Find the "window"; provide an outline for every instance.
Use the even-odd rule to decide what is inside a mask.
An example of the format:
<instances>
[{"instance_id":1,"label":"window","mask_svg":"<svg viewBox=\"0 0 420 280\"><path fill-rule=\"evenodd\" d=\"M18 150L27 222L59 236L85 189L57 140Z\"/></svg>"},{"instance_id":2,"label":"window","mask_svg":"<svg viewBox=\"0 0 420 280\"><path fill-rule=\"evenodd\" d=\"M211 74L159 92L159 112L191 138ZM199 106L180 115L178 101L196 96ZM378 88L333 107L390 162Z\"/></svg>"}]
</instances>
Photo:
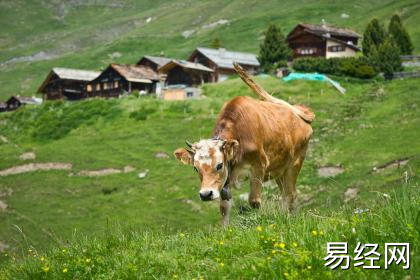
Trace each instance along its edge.
<instances>
[{"instance_id":1,"label":"window","mask_svg":"<svg viewBox=\"0 0 420 280\"><path fill-rule=\"evenodd\" d=\"M314 48L300 48L299 50L298 48L298 53L302 55L311 55L316 53L316 49Z\"/></svg>"},{"instance_id":2,"label":"window","mask_svg":"<svg viewBox=\"0 0 420 280\"><path fill-rule=\"evenodd\" d=\"M192 98L194 94L193 92L187 92L187 98Z\"/></svg>"},{"instance_id":3,"label":"window","mask_svg":"<svg viewBox=\"0 0 420 280\"><path fill-rule=\"evenodd\" d=\"M114 88L118 88L119 87L119 83L120 82L116 81L114 83Z\"/></svg>"},{"instance_id":4,"label":"window","mask_svg":"<svg viewBox=\"0 0 420 280\"><path fill-rule=\"evenodd\" d=\"M108 89L108 83L103 83L103 89L106 90Z\"/></svg>"},{"instance_id":5,"label":"window","mask_svg":"<svg viewBox=\"0 0 420 280\"><path fill-rule=\"evenodd\" d=\"M96 83L96 91L100 91L101 87L99 82L97 85Z\"/></svg>"},{"instance_id":6,"label":"window","mask_svg":"<svg viewBox=\"0 0 420 280\"><path fill-rule=\"evenodd\" d=\"M87 85L87 92L92 92L92 85L88 84L90 85Z\"/></svg>"},{"instance_id":7,"label":"window","mask_svg":"<svg viewBox=\"0 0 420 280\"><path fill-rule=\"evenodd\" d=\"M332 46L329 46L328 49L329 52L341 52L345 51L345 47L342 45L336 45Z\"/></svg>"}]
</instances>

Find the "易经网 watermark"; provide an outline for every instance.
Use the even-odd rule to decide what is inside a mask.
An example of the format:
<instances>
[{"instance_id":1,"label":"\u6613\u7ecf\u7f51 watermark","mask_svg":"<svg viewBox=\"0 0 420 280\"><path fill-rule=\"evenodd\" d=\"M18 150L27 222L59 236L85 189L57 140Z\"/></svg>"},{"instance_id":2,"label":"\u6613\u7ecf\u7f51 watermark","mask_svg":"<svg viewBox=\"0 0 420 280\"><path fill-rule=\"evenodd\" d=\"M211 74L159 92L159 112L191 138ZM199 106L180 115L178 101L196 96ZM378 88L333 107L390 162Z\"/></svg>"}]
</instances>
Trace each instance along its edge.
<instances>
[{"instance_id":1,"label":"\u6613\u7ecf\u7f51 watermark","mask_svg":"<svg viewBox=\"0 0 420 280\"><path fill-rule=\"evenodd\" d=\"M353 266L357 267L361 266L365 269L381 269L379 262L381 255L378 251L379 245L377 244L363 244L359 242L354 250ZM349 269L351 265L351 258L348 254L348 246L347 242L327 242L327 256L323 259L326 261L325 266L333 270L339 266L343 270ZM410 243L385 243L385 259L384 268L387 269L392 265L403 265L402 269L410 269Z\"/></svg>"}]
</instances>

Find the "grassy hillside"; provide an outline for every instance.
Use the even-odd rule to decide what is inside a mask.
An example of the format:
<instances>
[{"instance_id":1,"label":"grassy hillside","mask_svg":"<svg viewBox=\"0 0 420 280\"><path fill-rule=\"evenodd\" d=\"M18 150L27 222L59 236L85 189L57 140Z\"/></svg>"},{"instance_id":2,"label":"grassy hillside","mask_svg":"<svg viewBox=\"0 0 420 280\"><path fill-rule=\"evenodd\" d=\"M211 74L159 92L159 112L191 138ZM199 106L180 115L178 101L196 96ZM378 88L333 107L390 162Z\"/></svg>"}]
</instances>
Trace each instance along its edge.
<instances>
[{"instance_id":1,"label":"grassy hillside","mask_svg":"<svg viewBox=\"0 0 420 280\"><path fill-rule=\"evenodd\" d=\"M420 9L420 4L416 0L384 1L375 0L367 1L358 0L349 2L325 0L321 1L258 1L254 0L216 1L179 0L175 1L142 1L126 0L122 1L84 0L72 1L18 0L16 1L0 1L0 82L3 86L0 90L0 99L5 99L12 94L33 95L52 67L56 66L89 69L102 69L111 62L124 63L134 63L144 54L157 55L163 52L168 56L186 58L196 46L208 46L215 37L219 37L224 47L236 50L257 52L264 32L269 22L277 23L286 34L299 22L320 23L323 18L329 23L352 28L361 33L369 20L374 17L379 18L386 26L392 14L399 13L412 37L417 53L420 47L420 32L417 26ZM222 19L229 20L228 24L210 25ZM181 35L185 31L193 31L192 35L186 39ZM343 13L350 17L342 17Z\"/></svg>"},{"instance_id":2,"label":"grassy hillside","mask_svg":"<svg viewBox=\"0 0 420 280\"><path fill-rule=\"evenodd\" d=\"M124 267L133 265L138 269L145 266L144 259L154 267L167 263L167 269L158 276L164 278L172 273L194 277L193 270L205 266L201 275L211 278L230 271L207 265L210 261L227 258L223 263L236 266L231 275L236 276L239 268L234 262L236 253L252 258L243 265L251 269L249 273L269 273L270 265L261 270L259 264L269 251L262 251L254 228L260 224L265 227L273 222L280 231L286 230L285 237L273 232L282 241L304 243L304 251L312 250L313 242L305 243L313 228L331 232L335 218L343 222L343 230L328 234L328 240L342 241L340 233L348 232L351 213L356 209L373 209L363 226L363 235L356 235L360 240L398 242L413 241L413 252L418 251L413 238L408 240L402 230L402 226L415 225L414 234L418 234L418 174L420 165L418 131L420 98L418 94L419 80L380 82L339 81L347 90L346 95L342 95L329 85L317 82L296 82L286 83L271 77L261 77L257 80L269 91L294 103L308 104L315 112L314 135L302 172L298 179L299 201L299 213L295 218L273 213L279 196L276 188L270 184L264 188L265 205L261 212L250 211L246 203L239 199L239 195L248 192L248 184L234 191L233 234L219 230L218 203L201 203L198 198L198 178L191 168L178 164L171 156L172 150L184 145L185 138L193 141L209 137L218 112L225 101L234 96L252 94L238 78L214 85L207 85L204 89L207 98L185 102L165 102L157 100L132 97L116 100L95 99L78 102L54 102L2 114L0 118L1 131L0 148L1 153L0 170L29 163L63 163L72 164L71 170L30 172L17 175L0 176L0 200L8 206L0 215L0 243L8 245L7 256L2 255L3 267L11 267L7 272L22 278L20 265L24 264L25 277L45 276L38 260L40 256L49 256L50 270L60 274L63 264L81 265L86 252L96 247L100 257L114 251L103 260L118 276L130 278ZM226 238L233 245L223 258L212 253L203 263L199 261L208 250L220 250L211 245L212 238L200 254L200 240L213 237L219 240ZM331 276L321 269L319 256L325 252L327 235L317 246L306 265L317 268L320 275ZM86 172L113 168L121 171L128 165L136 170L97 177L88 177ZM319 177L318 168L340 166L345 171L335 177ZM105 273L84 266L74 270L74 277L89 277L90 273ZM13 266L13 255L19 258L28 254L28 249L38 254L34 261L31 257ZM45 249L55 247L72 251L71 260L60 256L57 248L47 254ZM37 159L23 160L18 157L25 152L34 152ZM382 199L393 194L396 205L388 207ZM353 199L344 193L350 189L357 189L358 193ZM275 275L288 271L281 265L273 268ZM384 211L375 225L368 230L378 211ZM392 161L408 158L408 163L399 167ZM155 158L159 151L170 155L169 159ZM391 219L401 222L398 226L380 222ZM409 196L400 201L404 189L411 189ZM185 267L182 256L195 259ZM184 241L178 241L179 232L190 237ZM190 255L182 246L192 246L194 253ZM138 173L149 170L145 178L139 179ZM290 264L289 268L299 270L300 264ZM165 248L169 249L167 253L152 255ZM122 251L121 259L115 260L116 254ZM400 221L400 210L407 216ZM378 232L389 233L378 239ZM152 246L140 254L143 246ZM97 269L105 269L102 265L94 264ZM281 258L275 261L283 264L285 259ZM76 240L85 239L79 246ZM354 237L349 245L355 246ZM151 267L150 274L157 273ZM169 262L175 256L179 259Z\"/></svg>"}]
</instances>

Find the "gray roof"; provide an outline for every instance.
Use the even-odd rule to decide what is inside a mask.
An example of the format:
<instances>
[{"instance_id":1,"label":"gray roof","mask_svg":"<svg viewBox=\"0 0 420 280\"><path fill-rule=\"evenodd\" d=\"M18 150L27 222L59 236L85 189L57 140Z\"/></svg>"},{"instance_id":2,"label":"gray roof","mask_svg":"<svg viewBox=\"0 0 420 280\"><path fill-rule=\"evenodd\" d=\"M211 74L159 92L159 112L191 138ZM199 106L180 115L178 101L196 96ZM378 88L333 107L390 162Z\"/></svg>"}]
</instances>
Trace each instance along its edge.
<instances>
[{"instance_id":1,"label":"gray roof","mask_svg":"<svg viewBox=\"0 0 420 280\"><path fill-rule=\"evenodd\" d=\"M61 68L56 67L51 70L56 74L62 79L74 80L87 81L91 81L100 75L100 72L94 71L81 70L77 69Z\"/></svg>"},{"instance_id":2,"label":"gray roof","mask_svg":"<svg viewBox=\"0 0 420 280\"><path fill-rule=\"evenodd\" d=\"M164 57L147 56L144 56L144 58L146 58L158 65L160 67L166 64L172 60L172 59Z\"/></svg>"},{"instance_id":3,"label":"gray roof","mask_svg":"<svg viewBox=\"0 0 420 280\"><path fill-rule=\"evenodd\" d=\"M300 23L299 25L311 31L319 34L320 35L328 33L332 35L342 36L349 37L357 38L361 37L359 34L354 31L350 29L344 28L340 28L323 24L319 25L314 24Z\"/></svg>"},{"instance_id":4,"label":"gray roof","mask_svg":"<svg viewBox=\"0 0 420 280\"><path fill-rule=\"evenodd\" d=\"M217 49L203 48L200 47L195 50L201 53L218 66L218 67L223 68L234 69L233 62L237 62L239 64L255 66L261 66L255 54L249 53L229 51L222 48Z\"/></svg>"},{"instance_id":5,"label":"gray roof","mask_svg":"<svg viewBox=\"0 0 420 280\"><path fill-rule=\"evenodd\" d=\"M201 64L183 60L170 60L169 62L160 68L160 71L165 72L166 69L171 69L175 66L177 65L184 68L192 69L202 71L210 72L214 72L214 70L207 67Z\"/></svg>"}]
</instances>

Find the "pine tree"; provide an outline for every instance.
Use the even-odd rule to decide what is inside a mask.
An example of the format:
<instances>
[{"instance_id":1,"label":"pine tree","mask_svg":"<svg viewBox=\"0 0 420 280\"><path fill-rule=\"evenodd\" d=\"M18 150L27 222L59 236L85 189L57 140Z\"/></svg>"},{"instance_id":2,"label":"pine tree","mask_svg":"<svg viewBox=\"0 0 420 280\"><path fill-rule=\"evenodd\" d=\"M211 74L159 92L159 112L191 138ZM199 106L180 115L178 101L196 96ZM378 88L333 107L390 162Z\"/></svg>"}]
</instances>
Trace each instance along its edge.
<instances>
[{"instance_id":1,"label":"pine tree","mask_svg":"<svg viewBox=\"0 0 420 280\"><path fill-rule=\"evenodd\" d=\"M280 61L288 60L291 55L291 51L286 41L285 37L279 28L275 24L270 24L265 34L264 42L260 45L260 49L258 59L261 65L265 72L271 71L276 63Z\"/></svg>"},{"instance_id":2,"label":"pine tree","mask_svg":"<svg viewBox=\"0 0 420 280\"><path fill-rule=\"evenodd\" d=\"M389 37L381 44L376 52L373 57L374 63L379 70L384 73L385 78L389 79L393 77L393 72L402 70L402 62L400 56L400 52L399 48L392 37Z\"/></svg>"},{"instance_id":3,"label":"pine tree","mask_svg":"<svg viewBox=\"0 0 420 280\"><path fill-rule=\"evenodd\" d=\"M369 56L372 48L376 48L377 49L385 40L387 36L386 32L382 25L380 25L379 21L376 19L372 19L367 26L365 30L363 35L363 39L362 43L363 53L365 56Z\"/></svg>"},{"instance_id":4,"label":"pine tree","mask_svg":"<svg viewBox=\"0 0 420 280\"><path fill-rule=\"evenodd\" d=\"M211 45L212 48L217 49L221 48L222 46L221 42L219 38L220 37L215 37L212 42Z\"/></svg>"},{"instance_id":5,"label":"pine tree","mask_svg":"<svg viewBox=\"0 0 420 280\"><path fill-rule=\"evenodd\" d=\"M396 14L392 16L388 29L389 34L393 37L396 43L400 50L400 53L404 55L408 55L412 54L413 48L413 47L410 36L406 30L403 26L400 17Z\"/></svg>"}]
</instances>

